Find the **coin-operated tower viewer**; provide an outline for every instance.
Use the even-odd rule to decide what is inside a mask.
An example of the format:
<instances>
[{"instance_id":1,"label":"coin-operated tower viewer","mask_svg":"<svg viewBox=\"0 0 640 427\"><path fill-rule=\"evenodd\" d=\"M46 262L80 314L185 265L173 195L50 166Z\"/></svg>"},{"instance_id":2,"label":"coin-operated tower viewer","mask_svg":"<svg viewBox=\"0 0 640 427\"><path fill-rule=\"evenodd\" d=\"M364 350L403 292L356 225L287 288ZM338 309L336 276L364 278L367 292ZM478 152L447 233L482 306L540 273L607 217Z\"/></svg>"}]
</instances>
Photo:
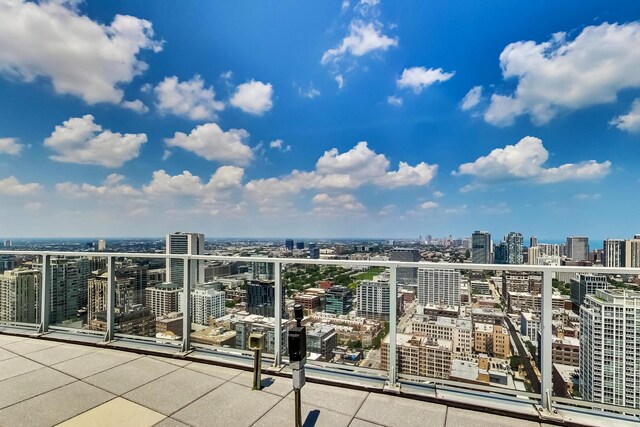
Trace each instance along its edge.
<instances>
[{"instance_id":1,"label":"coin-operated tower viewer","mask_svg":"<svg viewBox=\"0 0 640 427\"><path fill-rule=\"evenodd\" d=\"M307 351L306 342L306 329L301 323L303 316L303 308L301 304L294 304L294 315L296 322L296 326L291 328L288 335L288 344L290 365L292 372L293 383L295 403L295 427L302 427L301 416L301 389L305 383L305 368Z\"/></svg>"}]
</instances>

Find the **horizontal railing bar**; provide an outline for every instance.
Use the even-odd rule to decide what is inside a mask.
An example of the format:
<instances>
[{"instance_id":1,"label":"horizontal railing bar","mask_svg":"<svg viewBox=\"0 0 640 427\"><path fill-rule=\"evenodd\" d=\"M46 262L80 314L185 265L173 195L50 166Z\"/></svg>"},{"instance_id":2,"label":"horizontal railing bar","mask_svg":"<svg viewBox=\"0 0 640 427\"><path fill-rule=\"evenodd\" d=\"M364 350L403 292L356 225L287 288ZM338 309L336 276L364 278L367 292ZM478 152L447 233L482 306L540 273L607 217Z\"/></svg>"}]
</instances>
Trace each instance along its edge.
<instances>
[{"instance_id":1,"label":"horizontal railing bar","mask_svg":"<svg viewBox=\"0 0 640 427\"><path fill-rule=\"evenodd\" d=\"M77 257L83 256L100 257L164 259L182 259L224 261L265 262L270 263L279 262L283 264L328 265L382 267L431 268L444 269L496 271L558 272L577 273L591 272L595 273L640 275L640 268L621 267L585 266L558 266L515 264L483 264L461 263L427 262L384 261L376 260L348 260L326 259L292 258L258 257L218 255L196 255L144 253L110 252L64 251L14 251L0 250L0 255L43 255Z\"/></svg>"},{"instance_id":2,"label":"horizontal railing bar","mask_svg":"<svg viewBox=\"0 0 640 427\"><path fill-rule=\"evenodd\" d=\"M411 384L428 383L436 389L441 388L446 390L446 387L452 387L457 389L464 388L469 390L480 391L502 394L510 396L524 396L537 399L540 399L540 394L517 390L498 387L494 387L477 384L467 383L460 381L449 380L438 378L423 377L419 376L404 374L399 374L399 379L409 380Z\"/></svg>"},{"instance_id":3,"label":"horizontal railing bar","mask_svg":"<svg viewBox=\"0 0 640 427\"><path fill-rule=\"evenodd\" d=\"M583 407L589 409L595 408L610 411L631 414L638 416L640 416L640 409L636 409L636 408L617 405L603 403L590 401L580 400L576 400L568 398L556 397L552 397L552 399L555 403L559 403L564 405L573 406Z\"/></svg>"}]
</instances>

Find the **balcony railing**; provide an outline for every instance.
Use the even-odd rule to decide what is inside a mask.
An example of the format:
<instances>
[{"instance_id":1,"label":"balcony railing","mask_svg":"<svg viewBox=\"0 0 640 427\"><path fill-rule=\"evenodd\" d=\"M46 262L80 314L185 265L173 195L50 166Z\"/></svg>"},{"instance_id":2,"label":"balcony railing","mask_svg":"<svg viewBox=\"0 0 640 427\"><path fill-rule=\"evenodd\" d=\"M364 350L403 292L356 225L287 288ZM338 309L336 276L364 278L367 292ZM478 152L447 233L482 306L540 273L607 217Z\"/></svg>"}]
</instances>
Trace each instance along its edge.
<instances>
[{"instance_id":1,"label":"balcony railing","mask_svg":"<svg viewBox=\"0 0 640 427\"><path fill-rule=\"evenodd\" d=\"M42 265L41 276L39 323L23 323L0 320L0 325L34 329L38 334L45 335L53 331L69 333L70 340L82 341L83 334L95 336L95 332L74 329L51 324L51 263L53 257L80 257L105 258L108 288L106 310L106 331L101 339L105 342L142 342L183 355L202 345L193 345L191 333L191 305L188 300L195 281L196 261L224 261L273 264L273 277L275 290L274 316L276 325L282 325L284 307L282 271L286 265L301 265L337 266L349 268L360 267L382 267L389 270L389 295L398 295L397 268L428 268L473 271L493 271L538 272L542 275L540 321L540 341L537 351L540 355L540 363L535 366L536 376L539 370L540 393L413 375L398 371L397 341L399 314L392 297L388 312L389 321L387 365L383 371L357 366L349 366L318 362L310 364L309 375L321 375L344 383L357 379L359 384L374 383L384 381L386 391L437 397L443 399L462 399L468 403L484 406L488 397L500 399L499 409L508 410L522 404L533 404L542 419L562 421L562 413L592 414L623 420L640 420L640 409L555 396L553 395L552 366L552 274L557 273L598 273L610 275L640 275L640 268L613 268L578 266L501 265L487 264L341 260L197 255L174 255L150 253L122 253L43 251L5 251L0 255L37 256ZM115 326L116 288L116 259L176 259L184 262L182 305L183 321L182 336L179 342L164 339L117 334ZM287 360L283 347L275 344L273 354L265 356L263 362L286 372ZM209 351L223 353L230 357L247 358L251 353L230 348L213 349L205 346ZM274 327L274 343L282 343L282 328ZM527 356L518 350L522 358Z\"/></svg>"}]
</instances>

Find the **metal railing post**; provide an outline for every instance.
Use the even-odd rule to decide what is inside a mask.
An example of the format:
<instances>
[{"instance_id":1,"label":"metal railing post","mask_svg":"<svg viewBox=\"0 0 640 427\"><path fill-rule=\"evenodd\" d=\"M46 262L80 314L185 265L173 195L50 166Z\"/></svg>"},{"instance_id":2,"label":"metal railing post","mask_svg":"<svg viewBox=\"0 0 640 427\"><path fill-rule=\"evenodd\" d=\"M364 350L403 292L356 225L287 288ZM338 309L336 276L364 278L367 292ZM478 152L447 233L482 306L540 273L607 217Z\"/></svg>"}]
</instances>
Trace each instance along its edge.
<instances>
[{"instance_id":1,"label":"metal railing post","mask_svg":"<svg viewBox=\"0 0 640 427\"><path fill-rule=\"evenodd\" d=\"M40 322L38 330L38 333L42 334L48 332L50 319L51 301L51 265L50 261L51 257L49 254L42 254L42 270L40 304Z\"/></svg>"},{"instance_id":2,"label":"metal railing post","mask_svg":"<svg viewBox=\"0 0 640 427\"><path fill-rule=\"evenodd\" d=\"M542 274L543 278L541 297L541 312L540 343L538 343L540 357L541 389L541 406L548 411L552 412L551 394L553 389L552 382L552 276L552 271L545 270Z\"/></svg>"},{"instance_id":3,"label":"metal railing post","mask_svg":"<svg viewBox=\"0 0 640 427\"><path fill-rule=\"evenodd\" d=\"M282 353L282 315L284 302L282 296L281 267L281 262L274 262L275 298L274 316L275 320L274 331L274 367L277 367L281 365Z\"/></svg>"},{"instance_id":4,"label":"metal railing post","mask_svg":"<svg viewBox=\"0 0 640 427\"><path fill-rule=\"evenodd\" d=\"M389 296L390 303L389 310L389 335L388 358L388 387L393 389L397 388L397 360L396 355L397 323L397 266L392 266L390 269Z\"/></svg>"},{"instance_id":5,"label":"metal railing post","mask_svg":"<svg viewBox=\"0 0 640 427\"><path fill-rule=\"evenodd\" d=\"M191 304L191 281L194 276L192 273L192 266L193 262L188 256L183 259L183 290L182 303L183 325L181 350L182 354L191 351L191 336L190 338L191 328L192 309Z\"/></svg>"},{"instance_id":6,"label":"metal railing post","mask_svg":"<svg viewBox=\"0 0 640 427\"><path fill-rule=\"evenodd\" d=\"M105 342L109 342L114 340L115 326L115 309L116 297L115 290L116 286L115 279L115 263L116 259L112 256L108 256L107 259L107 304L106 308L107 314L106 318L107 320L106 331L104 339ZM89 322L92 319L88 319Z\"/></svg>"}]
</instances>

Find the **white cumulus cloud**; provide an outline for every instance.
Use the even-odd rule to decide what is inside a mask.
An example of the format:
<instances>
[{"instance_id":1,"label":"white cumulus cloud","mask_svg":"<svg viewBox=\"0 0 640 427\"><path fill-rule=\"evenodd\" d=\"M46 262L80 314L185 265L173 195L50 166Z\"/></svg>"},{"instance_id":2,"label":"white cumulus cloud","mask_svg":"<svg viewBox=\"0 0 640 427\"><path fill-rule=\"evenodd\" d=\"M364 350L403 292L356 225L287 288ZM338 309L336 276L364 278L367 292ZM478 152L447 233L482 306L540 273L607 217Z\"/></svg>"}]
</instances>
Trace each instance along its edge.
<instances>
[{"instance_id":1,"label":"white cumulus cloud","mask_svg":"<svg viewBox=\"0 0 640 427\"><path fill-rule=\"evenodd\" d=\"M110 24L101 24L79 13L76 7L70 7L68 2L52 1L31 2L20 0L0 1L0 73L29 82L39 77L49 78L57 93L75 95L89 104L104 102L119 104L123 96L122 85L129 83L134 77L143 73L148 65L137 57L142 50L160 51L163 45L155 40L151 22L131 16L116 15Z\"/></svg>"},{"instance_id":2,"label":"white cumulus cloud","mask_svg":"<svg viewBox=\"0 0 640 427\"><path fill-rule=\"evenodd\" d=\"M437 165L429 165L423 162L415 166L411 166L404 162L400 162L398 171L389 171L390 161L382 154L378 154L369 148L367 142L361 141L354 148L342 153L336 148L326 151L317 161L315 170L310 172L295 170L285 176L251 180L244 186L249 197L261 206L267 206L278 203L284 206L289 206L291 197L311 189L327 191L334 190L352 190L367 184L385 188L396 188L404 186L421 185L428 185L437 172Z\"/></svg>"},{"instance_id":3,"label":"white cumulus cloud","mask_svg":"<svg viewBox=\"0 0 640 427\"><path fill-rule=\"evenodd\" d=\"M395 106L400 106L404 103L403 102L402 98L394 96L388 96L387 100L388 104Z\"/></svg>"},{"instance_id":4,"label":"white cumulus cloud","mask_svg":"<svg viewBox=\"0 0 640 427\"><path fill-rule=\"evenodd\" d=\"M438 165L429 165L424 162L419 163L415 166L411 166L405 162L399 162L399 169L396 171L390 171L375 180L378 185L388 188L396 188L411 185L427 185L436 176Z\"/></svg>"},{"instance_id":5,"label":"white cumulus cloud","mask_svg":"<svg viewBox=\"0 0 640 427\"><path fill-rule=\"evenodd\" d=\"M325 193L315 195L312 199L312 203L314 204L313 213L315 214L331 216L347 214L362 214L366 212L366 207L361 203L351 194L342 194L333 196Z\"/></svg>"},{"instance_id":6,"label":"white cumulus cloud","mask_svg":"<svg viewBox=\"0 0 640 427\"><path fill-rule=\"evenodd\" d=\"M482 181L521 180L530 180L540 183L549 183L573 180L586 180L597 179L605 176L610 172L611 166L610 160L599 163L593 160L577 163L570 163L555 167L548 168L544 167L549 155L541 140L534 137L528 136L521 139L517 144L495 149L488 155L479 158L473 162L460 165L457 171L453 171L453 175L471 175ZM473 184L463 187L462 192L466 192L478 188L482 188L483 184L479 183L479 187Z\"/></svg>"},{"instance_id":7,"label":"white cumulus cloud","mask_svg":"<svg viewBox=\"0 0 640 427\"><path fill-rule=\"evenodd\" d=\"M144 192L150 195L157 196L181 196L196 195L200 193L202 186L200 177L192 175L189 171L184 171L180 174L173 176L169 175L163 170L158 170L153 172L152 181L143 187Z\"/></svg>"},{"instance_id":8,"label":"white cumulus cloud","mask_svg":"<svg viewBox=\"0 0 640 427\"><path fill-rule=\"evenodd\" d=\"M218 118L216 112L224 110L224 103L216 100L213 86L205 87L204 81L199 75L195 75L192 79L180 82L176 76L167 77L153 89L157 98L157 107L161 112L168 113L188 118L192 120L210 120Z\"/></svg>"},{"instance_id":9,"label":"white cumulus cloud","mask_svg":"<svg viewBox=\"0 0 640 427\"><path fill-rule=\"evenodd\" d=\"M143 102L137 99L136 100L130 101L124 101L120 104L124 107L138 113L146 113L150 110L149 109Z\"/></svg>"},{"instance_id":10,"label":"white cumulus cloud","mask_svg":"<svg viewBox=\"0 0 640 427\"><path fill-rule=\"evenodd\" d=\"M442 68L433 69L433 68L426 69L425 67L413 67L409 68L405 68L400 78L395 82L399 88L410 88L416 93L420 93L422 90L431 85L438 82L444 82L450 79L454 76L455 72L444 72Z\"/></svg>"},{"instance_id":11,"label":"white cumulus cloud","mask_svg":"<svg viewBox=\"0 0 640 427\"><path fill-rule=\"evenodd\" d=\"M90 164L113 168L120 167L126 162L138 156L142 146L147 140L146 134L126 134L116 133L103 129L100 125L96 124L92 115L86 115L80 118L71 118L55 128L54 132L44 141L44 145L53 150L56 154L51 156L52 160L68 163Z\"/></svg>"},{"instance_id":12,"label":"white cumulus cloud","mask_svg":"<svg viewBox=\"0 0 640 427\"><path fill-rule=\"evenodd\" d=\"M512 94L493 94L484 118L488 123L499 126L510 126L519 115L529 115L534 123L540 125L546 123L563 110L575 110L593 105L614 102L619 92L625 89L640 87L640 40L640 21L623 24L603 24L584 28L572 41L564 33L555 33L548 42L521 41L509 44L499 56L503 79L517 79L516 88Z\"/></svg>"},{"instance_id":13,"label":"white cumulus cloud","mask_svg":"<svg viewBox=\"0 0 640 427\"><path fill-rule=\"evenodd\" d=\"M348 54L359 57L375 51L385 51L390 47L399 45L397 38L392 38L382 33L381 25L376 23L368 23L358 20L351 21L349 34L343 39L338 47L326 51L322 56L321 63L324 64L338 60Z\"/></svg>"},{"instance_id":14,"label":"white cumulus cloud","mask_svg":"<svg viewBox=\"0 0 640 427\"><path fill-rule=\"evenodd\" d=\"M261 115L268 111L272 108L273 104L272 98L273 94L273 86L269 83L265 83L258 81L253 80L239 85L229 102L234 106L248 113L256 115Z\"/></svg>"},{"instance_id":15,"label":"white cumulus cloud","mask_svg":"<svg viewBox=\"0 0 640 427\"><path fill-rule=\"evenodd\" d=\"M23 196L32 195L38 192L42 189L41 185L37 183L27 183L23 184L14 176L10 176L4 179L0 179L0 195L9 196Z\"/></svg>"},{"instance_id":16,"label":"white cumulus cloud","mask_svg":"<svg viewBox=\"0 0 640 427\"><path fill-rule=\"evenodd\" d=\"M630 112L624 115L621 115L611 120L610 124L616 126L618 129L630 132L640 132L640 98L634 100L632 107Z\"/></svg>"},{"instance_id":17,"label":"white cumulus cloud","mask_svg":"<svg viewBox=\"0 0 640 427\"><path fill-rule=\"evenodd\" d=\"M431 201L427 201L423 203L420 206L421 209L425 209L425 210L437 208L439 206L437 202Z\"/></svg>"},{"instance_id":18,"label":"white cumulus cloud","mask_svg":"<svg viewBox=\"0 0 640 427\"><path fill-rule=\"evenodd\" d=\"M476 86L469 90L463 99L460 106L461 110L466 111L477 106L480 102L482 98L482 94L483 86Z\"/></svg>"},{"instance_id":19,"label":"white cumulus cloud","mask_svg":"<svg viewBox=\"0 0 640 427\"><path fill-rule=\"evenodd\" d=\"M125 176L118 174L111 174L103 181L102 185L94 185L86 183L78 184L68 182L58 183L55 187L57 192L64 196L74 198L87 198L89 197L105 201L120 201L124 199L138 198L142 193L128 184L123 183Z\"/></svg>"},{"instance_id":20,"label":"white cumulus cloud","mask_svg":"<svg viewBox=\"0 0 640 427\"><path fill-rule=\"evenodd\" d=\"M253 158L253 153L251 149L245 142L249 138L249 133L243 129L231 129L227 131L222 130L216 123L208 123L195 127L189 135L181 132L176 132L173 138L168 138L164 140L168 147L179 147L189 151L193 152L199 156L211 161L226 161L240 165L248 164Z\"/></svg>"},{"instance_id":21,"label":"white cumulus cloud","mask_svg":"<svg viewBox=\"0 0 640 427\"><path fill-rule=\"evenodd\" d=\"M283 140L279 139L270 142L269 146L273 149L277 149L281 151L286 152L291 151L291 146L289 145L284 144Z\"/></svg>"},{"instance_id":22,"label":"white cumulus cloud","mask_svg":"<svg viewBox=\"0 0 640 427\"><path fill-rule=\"evenodd\" d=\"M22 151L23 145L18 143L18 140L15 138L0 138L0 154L5 153L3 154L18 155Z\"/></svg>"}]
</instances>

